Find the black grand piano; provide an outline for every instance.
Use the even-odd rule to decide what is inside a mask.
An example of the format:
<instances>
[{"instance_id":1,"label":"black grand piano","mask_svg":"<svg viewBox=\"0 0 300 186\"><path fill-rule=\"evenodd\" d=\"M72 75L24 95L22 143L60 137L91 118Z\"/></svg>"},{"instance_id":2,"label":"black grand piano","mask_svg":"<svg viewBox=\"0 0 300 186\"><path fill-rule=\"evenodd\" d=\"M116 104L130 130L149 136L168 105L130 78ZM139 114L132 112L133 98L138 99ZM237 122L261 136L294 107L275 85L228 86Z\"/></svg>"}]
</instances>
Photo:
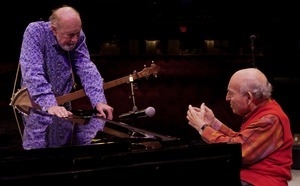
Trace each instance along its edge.
<instances>
[{"instance_id":1,"label":"black grand piano","mask_svg":"<svg viewBox=\"0 0 300 186\"><path fill-rule=\"evenodd\" d=\"M45 132L45 146L28 150L20 149L3 150L0 154L0 184L5 185L17 183L27 183L35 185L62 183L78 185L86 185L91 182L95 184L113 184L117 183L135 185L165 183L165 184L194 183L202 185L227 185L231 186L240 185L240 179L239 172L241 164L241 148L240 144L228 144L224 143L216 144L206 144L200 140L196 142L187 142L175 136L171 136L150 131L135 127L125 123L106 120L94 114L77 114L69 118L60 118L52 116L43 115L42 111L31 109L29 115L39 118L49 117L50 123ZM76 139L85 127L89 128L89 125L97 124L97 122L101 123L99 129L89 143L84 144L76 143L81 140ZM34 125L40 124L38 119L31 119ZM24 134L29 129L24 129ZM69 135L69 139L64 137Z\"/></svg>"}]
</instances>

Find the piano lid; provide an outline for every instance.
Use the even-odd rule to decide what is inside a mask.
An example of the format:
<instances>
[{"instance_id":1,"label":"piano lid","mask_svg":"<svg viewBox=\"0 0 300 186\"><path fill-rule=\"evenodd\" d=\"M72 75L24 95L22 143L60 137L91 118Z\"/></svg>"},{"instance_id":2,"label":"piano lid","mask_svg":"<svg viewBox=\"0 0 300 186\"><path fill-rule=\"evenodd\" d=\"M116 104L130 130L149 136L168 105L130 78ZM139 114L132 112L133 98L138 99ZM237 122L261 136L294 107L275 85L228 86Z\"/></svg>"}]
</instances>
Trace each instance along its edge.
<instances>
[{"instance_id":1,"label":"piano lid","mask_svg":"<svg viewBox=\"0 0 300 186\"><path fill-rule=\"evenodd\" d=\"M96 114L81 114L77 115L74 115L66 119L80 125L84 125L88 124L92 120L98 120L98 122L106 122L102 129L98 131L96 135L93 139L93 143L97 143L105 141L113 141L126 140L130 142L132 146L138 147L139 146L147 148L147 149L152 148L160 148L162 144L171 143L175 141L178 142L180 141L180 138L168 135L162 134L156 132L135 127L125 123L111 120L101 117Z\"/></svg>"}]
</instances>

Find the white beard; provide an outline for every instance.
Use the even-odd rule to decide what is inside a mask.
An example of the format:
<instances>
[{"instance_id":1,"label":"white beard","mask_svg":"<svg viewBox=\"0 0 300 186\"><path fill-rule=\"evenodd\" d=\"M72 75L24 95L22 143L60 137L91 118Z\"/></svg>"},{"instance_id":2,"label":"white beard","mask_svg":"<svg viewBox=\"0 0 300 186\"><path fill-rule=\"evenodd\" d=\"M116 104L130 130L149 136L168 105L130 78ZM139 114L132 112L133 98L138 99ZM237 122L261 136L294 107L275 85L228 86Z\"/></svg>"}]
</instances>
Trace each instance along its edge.
<instances>
[{"instance_id":1,"label":"white beard","mask_svg":"<svg viewBox=\"0 0 300 186\"><path fill-rule=\"evenodd\" d=\"M63 45L65 46L61 46L63 50L68 51L70 51L74 49L75 47L75 45Z\"/></svg>"}]
</instances>

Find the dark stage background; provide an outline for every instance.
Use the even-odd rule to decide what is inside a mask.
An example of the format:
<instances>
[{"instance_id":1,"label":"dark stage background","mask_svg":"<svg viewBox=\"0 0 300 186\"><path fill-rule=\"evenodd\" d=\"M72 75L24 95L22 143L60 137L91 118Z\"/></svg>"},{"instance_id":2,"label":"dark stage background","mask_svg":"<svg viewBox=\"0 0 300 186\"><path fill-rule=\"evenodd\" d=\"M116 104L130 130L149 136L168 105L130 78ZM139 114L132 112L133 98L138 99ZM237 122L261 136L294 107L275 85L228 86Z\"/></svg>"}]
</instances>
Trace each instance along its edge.
<instances>
[{"instance_id":1,"label":"dark stage background","mask_svg":"<svg viewBox=\"0 0 300 186\"><path fill-rule=\"evenodd\" d=\"M299 120L299 97L300 71L298 67L300 50L299 25L300 19L296 5L289 2L277 2L266 3L259 1L240 1L229 4L225 1L207 0L143 0L137 1L109 0L97 1L68 0L64 1L48 0L37 2L29 0L20 2L10 1L4 7L7 11L1 11L2 23L1 33L2 39L0 67L0 101L1 110L0 135L3 146L13 143L20 144L19 137L11 107L9 106L19 54L23 31L29 22L39 20L47 20L51 13L52 9L64 4L72 5L82 14L83 28L87 36L87 43L93 60L96 64L105 80L110 81L130 74L134 70L141 71L145 65L149 66L152 60L161 67L157 78L144 79L138 82L139 86L136 90L136 102L139 109L143 109L152 106L156 108L156 115L152 118L142 118L136 125L189 139L199 139L198 135L190 128L186 122L185 116L188 104L199 104L204 101L215 111L217 116L234 128L238 128L240 119L233 115L225 99L226 87L231 74L236 70L240 68L253 66L253 55L255 60L255 66L263 70L269 77L271 82L274 86L274 96L286 111L291 120L293 133L300 133ZM125 84L106 91L108 100L115 110L115 120L121 114L132 110L129 84ZM153 51L149 51L145 45L145 40L157 40L161 42ZM80 99L74 103L78 109L88 108L88 100ZM254 56L250 47L250 35L256 35ZM211 49L206 45L205 40L214 40L217 44ZM117 48L102 48L106 43L116 44Z\"/></svg>"}]
</instances>

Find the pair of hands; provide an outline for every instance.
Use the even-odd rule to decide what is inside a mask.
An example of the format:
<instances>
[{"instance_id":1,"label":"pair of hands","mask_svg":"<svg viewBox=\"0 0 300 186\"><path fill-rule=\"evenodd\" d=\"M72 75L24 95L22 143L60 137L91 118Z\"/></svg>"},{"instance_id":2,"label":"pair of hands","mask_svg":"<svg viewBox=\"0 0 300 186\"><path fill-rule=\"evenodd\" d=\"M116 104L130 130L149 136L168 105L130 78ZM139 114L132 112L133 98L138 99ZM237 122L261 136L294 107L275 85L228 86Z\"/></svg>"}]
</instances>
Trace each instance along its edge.
<instances>
[{"instance_id":1,"label":"pair of hands","mask_svg":"<svg viewBox=\"0 0 300 186\"><path fill-rule=\"evenodd\" d=\"M190 125L196 129L197 131L201 131L202 126L206 124L209 125L214 122L215 118L214 114L211 109L209 109L203 102L200 107L194 107L191 105L188 106L187 116L186 117L188 121L189 125Z\"/></svg>"},{"instance_id":2,"label":"pair of hands","mask_svg":"<svg viewBox=\"0 0 300 186\"><path fill-rule=\"evenodd\" d=\"M104 103L99 103L96 105L96 109L98 112L98 116L111 120L113 119L113 108L110 106ZM54 115L55 115L59 117L68 117L73 115L73 113L67 110L66 109L65 107L61 106L53 106L48 109L48 113Z\"/></svg>"}]
</instances>

